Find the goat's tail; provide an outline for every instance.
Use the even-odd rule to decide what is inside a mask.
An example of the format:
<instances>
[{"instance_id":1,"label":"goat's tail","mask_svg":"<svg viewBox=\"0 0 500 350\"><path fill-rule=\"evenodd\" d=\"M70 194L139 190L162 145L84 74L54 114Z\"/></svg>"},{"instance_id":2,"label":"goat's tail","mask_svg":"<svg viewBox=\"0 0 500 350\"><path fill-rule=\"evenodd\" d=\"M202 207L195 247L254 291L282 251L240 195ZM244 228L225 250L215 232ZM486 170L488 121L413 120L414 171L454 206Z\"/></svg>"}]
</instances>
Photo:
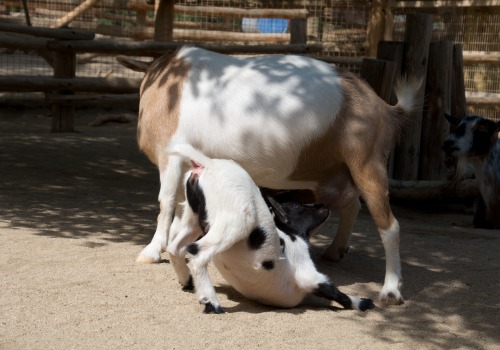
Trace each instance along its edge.
<instances>
[{"instance_id":1,"label":"goat's tail","mask_svg":"<svg viewBox=\"0 0 500 350\"><path fill-rule=\"evenodd\" d=\"M208 166L212 161L212 159L208 157L199 150L194 148L191 144L185 143L173 143L168 147L167 152L174 155L179 155L196 163L204 167Z\"/></svg>"},{"instance_id":2,"label":"goat's tail","mask_svg":"<svg viewBox=\"0 0 500 350\"><path fill-rule=\"evenodd\" d=\"M400 77L396 83L395 89L394 91L398 101L397 105L395 107L399 112L406 115L414 111L423 101L420 101L417 94L421 87L423 83L423 79L414 77Z\"/></svg>"}]
</instances>

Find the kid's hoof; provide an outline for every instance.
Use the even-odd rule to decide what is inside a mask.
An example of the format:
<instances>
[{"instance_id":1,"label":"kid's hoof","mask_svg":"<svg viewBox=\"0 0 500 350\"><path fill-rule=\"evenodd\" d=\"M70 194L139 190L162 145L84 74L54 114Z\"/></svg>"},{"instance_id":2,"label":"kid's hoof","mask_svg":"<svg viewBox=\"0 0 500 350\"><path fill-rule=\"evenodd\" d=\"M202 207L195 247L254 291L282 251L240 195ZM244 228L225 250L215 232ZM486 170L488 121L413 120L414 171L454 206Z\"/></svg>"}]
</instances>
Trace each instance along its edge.
<instances>
[{"instance_id":1,"label":"kid's hoof","mask_svg":"<svg viewBox=\"0 0 500 350\"><path fill-rule=\"evenodd\" d=\"M183 291L193 291L195 289L192 276L190 276L189 279L186 284L183 285L182 288Z\"/></svg>"},{"instance_id":2,"label":"kid's hoof","mask_svg":"<svg viewBox=\"0 0 500 350\"><path fill-rule=\"evenodd\" d=\"M221 306L220 305L216 306L215 306L211 303L206 303L205 306L204 313L207 314L213 313L217 314L221 314L225 313Z\"/></svg>"},{"instance_id":3,"label":"kid's hoof","mask_svg":"<svg viewBox=\"0 0 500 350\"><path fill-rule=\"evenodd\" d=\"M362 311L367 311L367 310L375 308L375 306L372 300L370 299L368 299L362 298L360 303L359 304L359 310Z\"/></svg>"}]
</instances>

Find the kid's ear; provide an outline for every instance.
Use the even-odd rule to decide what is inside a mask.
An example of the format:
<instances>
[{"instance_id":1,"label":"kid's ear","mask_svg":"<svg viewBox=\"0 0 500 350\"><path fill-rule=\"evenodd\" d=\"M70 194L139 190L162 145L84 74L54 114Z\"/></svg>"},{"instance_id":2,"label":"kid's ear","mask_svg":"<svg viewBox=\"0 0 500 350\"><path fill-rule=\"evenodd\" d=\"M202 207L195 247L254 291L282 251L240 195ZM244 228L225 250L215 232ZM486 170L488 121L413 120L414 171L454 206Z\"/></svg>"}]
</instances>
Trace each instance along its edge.
<instances>
[{"instance_id":1,"label":"kid's ear","mask_svg":"<svg viewBox=\"0 0 500 350\"><path fill-rule=\"evenodd\" d=\"M446 118L451 125L452 127L456 127L460 123L461 119L457 117L452 116L446 113L444 113L445 118Z\"/></svg>"}]
</instances>

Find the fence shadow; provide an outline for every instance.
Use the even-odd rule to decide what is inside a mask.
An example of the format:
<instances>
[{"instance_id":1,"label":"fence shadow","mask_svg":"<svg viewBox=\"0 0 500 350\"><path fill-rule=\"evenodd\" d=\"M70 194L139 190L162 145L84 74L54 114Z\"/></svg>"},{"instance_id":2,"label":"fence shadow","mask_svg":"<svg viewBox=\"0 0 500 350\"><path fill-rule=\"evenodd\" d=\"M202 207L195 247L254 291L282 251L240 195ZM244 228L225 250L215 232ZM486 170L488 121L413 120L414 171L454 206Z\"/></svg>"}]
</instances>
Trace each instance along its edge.
<instances>
[{"instance_id":1,"label":"fence shadow","mask_svg":"<svg viewBox=\"0 0 500 350\"><path fill-rule=\"evenodd\" d=\"M43 111L33 115L21 110L3 110L0 119L0 220L10 228L35 230L36 234L62 239L81 239L86 247L93 248L118 242L132 242L139 245L148 243L155 229L158 211L157 198L159 183L156 169L138 149L135 138L136 127L132 124L105 125L98 128L87 127L85 123L96 116L89 111L82 117L78 116L77 127L78 133L64 134L49 134L50 122ZM403 333L421 343L423 348L463 348L486 349L474 339L491 339L492 344L500 342L497 330L500 302L498 297L500 264L498 258L499 232L453 226L456 218L429 213L418 212L413 209L394 208L401 225L401 251L405 284L403 294L408 301L404 306L381 308L371 311L380 313L382 321L364 324L365 333L390 344L394 335ZM359 296L376 298L384 277L385 265L381 241L368 213L362 209L352 242L352 249L339 264L320 259L321 252L333 237L326 235L316 242L312 251L318 266L343 292L355 287ZM227 312L244 312L263 313L277 309L258 305L242 298L230 288L221 287L217 290L240 303ZM324 302L306 300L305 304L293 311L280 310L298 315L307 310L323 310ZM333 318L353 317L350 313L335 312ZM334 231L336 222L334 217L328 224L327 230ZM457 222L468 222L469 218L461 217ZM337 311L333 303L330 308Z\"/></svg>"},{"instance_id":2,"label":"fence shadow","mask_svg":"<svg viewBox=\"0 0 500 350\"><path fill-rule=\"evenodd\" d=\"M135 124L108 124L97 128L87 127L87 123L98 115L94 110L84 110L77 113L77 133L50 134L50 119L45 117L45 111L6 109L1 117L0 158L0 206L1 218L12 228L27 228L36 230L39 235L77 239L99 235L103 242L130 241L145 244L154 232L158 210L157 199L159 183L156 169L138 149L135 139Z\"/></svg>"}]
</instances>

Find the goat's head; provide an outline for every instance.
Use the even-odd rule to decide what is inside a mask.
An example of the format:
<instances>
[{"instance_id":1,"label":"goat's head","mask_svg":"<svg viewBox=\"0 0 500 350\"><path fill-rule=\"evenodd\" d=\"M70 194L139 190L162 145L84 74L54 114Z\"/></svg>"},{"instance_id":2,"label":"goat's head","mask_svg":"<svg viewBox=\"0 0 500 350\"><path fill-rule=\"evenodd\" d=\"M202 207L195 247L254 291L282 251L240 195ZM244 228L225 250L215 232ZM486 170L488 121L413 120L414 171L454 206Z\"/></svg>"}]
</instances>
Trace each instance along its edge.
<instances>
[{"instance_id":1,"label":"goat's head","mask_svg":"<svg viewBox=\"0 0 500 350\"><path fill-rule=\"evenodd\" d=\"M274 220L277 228L288 235L293 239L294 241L297 235L308 241L309 235L323 223L326 221L330 213L329 209L322 204L301 204L294 202L279 203L271 197L267 197L270 203L275 216Z\"/></svg>"},{"instance_id":2,"label":"goat's head","mask_svg":"<svg viewBox=\"0 0 500 350\"><path fill-rule=\"evenodd\" d=\"M462 119L445 114L445 116L452 126L452 130L444 142L442 149L448 156L452 156L458 158L485 158L489 154L492 147L498 139L498 133L500 130L500 122L496 122L477 116L469 116Z\"/></svg>"}]
</instances>

